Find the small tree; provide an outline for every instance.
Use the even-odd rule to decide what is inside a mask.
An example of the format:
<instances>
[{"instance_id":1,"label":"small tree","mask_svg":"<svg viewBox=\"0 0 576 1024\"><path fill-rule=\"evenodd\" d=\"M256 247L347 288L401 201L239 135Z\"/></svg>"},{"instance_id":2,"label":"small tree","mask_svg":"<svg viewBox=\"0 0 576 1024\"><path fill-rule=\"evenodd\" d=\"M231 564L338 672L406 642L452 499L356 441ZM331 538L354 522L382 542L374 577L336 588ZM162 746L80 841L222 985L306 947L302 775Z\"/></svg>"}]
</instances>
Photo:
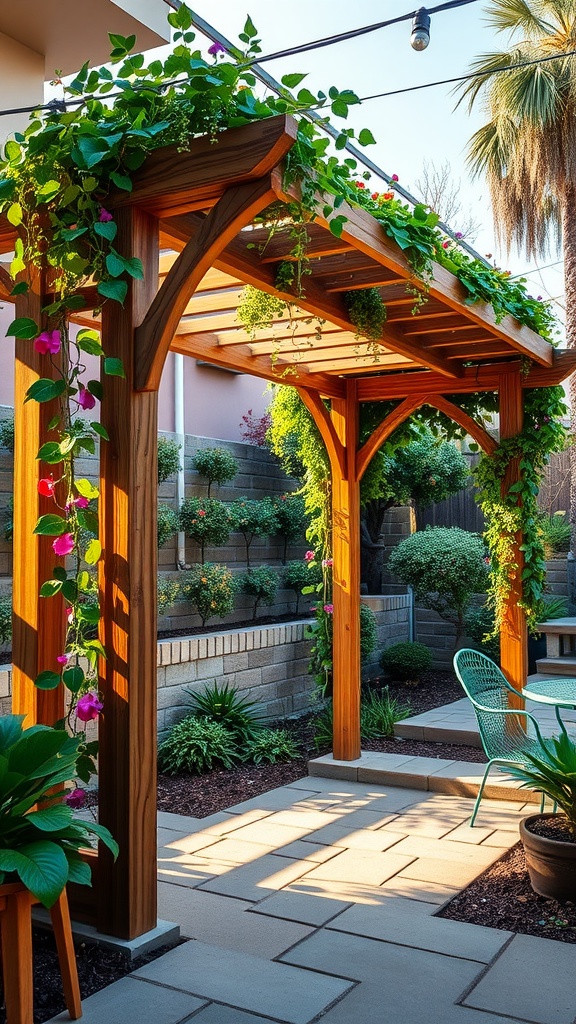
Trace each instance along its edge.
<instances>
[{"instance_id":1,"label":"small tree","mask_svg":"<svg viewBox=\"0 0 576 1024\"><path fill-rule=\"evenodd\" d=\"M244 497L230 503L228 507L230 518L230 529L243 534L246 546L246 563L250 568L250 547L255 536L272 536L278 532L278 521L274 504L270 498L256 499L249 499Z\"/></svg>"},{"instance_id":2,"label":"small tree","mask_svg":"<svg viewBox=\"0 0 576 1024\"><path fill-rule=\"evenodd\" d=\"M157 602L159 614L163 614L166 610L175 604L180 594L180 585L179 581L164 577L159 574L157 582Z\"/></svg>"},{"instance_id":3,"label":"small tree","mask_svg":"<svg viewBox=\"0 0 576 1024\"><path fill-rule=\"evenodd\" d=\"M234 602L234 589L232 573L226 566L213 563L207 563L202 565L195 565L183 578L181 585L181 592L184 599L194 607L201 619L202 627L211 618L216 616L222 617L228 614L233 610Z\"/></svg>"},{"instance_id":4,"label":"small tree","mask_svg":"<svg viewBox=\"0 0 576 1024\"><path fill-rule=\"evenodd\" d=\"M284 544L282 560L282 564L286 565L288 543L297 541L302 539L309 522L306 512L303 498L298 494L285 494L273 500L276 516L278 523L278 534L283 538Z\"/></svg>"},{"instance_id":5,"label":"small tree","mask_svg":"<svg viewBox=\"0 0 576 1024\"><path fill-rule=\"evenodd\" d=\"M296 595L296 601L295 614L298 614L299 608L299 600L305 588L312 587L316 588L322 583L322 574L320 566L316 563L311 563L303 559L289 561L285 567L283 574L283 583L286 588L294 591Z\"/></svg>"},{"instance_id":6,"label":"small tree","mask_svg":"<svg viewBox=\"0 0 576 1024\"><path fill-rule=\"evenodd\" d=\"M238 462L225 448L207 448L198 450L193 460L193 465L197 472L208 480L208 498L210 495L212 483L216 482L220 485L233 479L238 471Z\"/></svg>"},{"instance_id":7,"label":"small tree","mask_svg":"<svg viewBox=\"0 0 576 1024\"><path fill-rule=\"evenodd\" d=\"M399 544L389 558L388 567L402 582L412 587L416 600L426 608L436 611L442 617L456 626L455 649L464 633L464 619L473 595L486 592L488 569L483 542L479 536L456 527L428 529L414 533Z\"/></svg>"},{"instance_id":8,"label":"small tree","mask_svg":"<svg viewBox=\"0 0 576 1024\"><path fill-rule=\"evenodd\" d=\"M181 446L175 440L160 436L158 439L157 454L158 458L158 483L159 485L180 470L180 454Z\"/></svg>"},{"instance_id":9,"label":"small tree","mask_svg":"<svg viewBox=\"0 0 576 1024\"><path fill-rule=\"evenodd\" d=\"M267 410L262 416L258 417L254 415L252 409L249 409L247 413L242 416L242 420L240 424L241 437L244 442L261 447L268 448L267 433L271 425L271 415Z\"/></svg>"},{"instance_id":10,"label":"small tree","mask_svg":"<svg viewBox=\"0 0 576 1024\"><path fill-rule=\"evenodd\" d=\"M254 598L253 613L253 621L256 621L258 607L262 602L267 605L272 605L276 596L278 585L278 575L272 567L266 566L261 566L254 568L250 568L237 579L238 589Z\"/></svg>"},{"instance_id":11,"label":"small tree","mask_svg":"<svg viewBox=\"0 0 576 1024\"><path fill-rule=\"evenodd\" d=\"M179 517L180 527L193 541L200 545L202 563L205 563L205 546L222 546L228 542L230 531L230 521L227 506L223 503L215 499L194 497L185 500L181 505Z\"/></svg>"},{"instance_id":12,"label":"small tree","mask_svg":"<svg viewBox=\"0 0 576 1024\"><path fill-rule=\"evenodd\" d=\"M178 513L168 505L163 504L159 504L157 516L157 531L158 547L162 547L178 530L179 526L179 520Z\"/></svg>"}]
</instances>

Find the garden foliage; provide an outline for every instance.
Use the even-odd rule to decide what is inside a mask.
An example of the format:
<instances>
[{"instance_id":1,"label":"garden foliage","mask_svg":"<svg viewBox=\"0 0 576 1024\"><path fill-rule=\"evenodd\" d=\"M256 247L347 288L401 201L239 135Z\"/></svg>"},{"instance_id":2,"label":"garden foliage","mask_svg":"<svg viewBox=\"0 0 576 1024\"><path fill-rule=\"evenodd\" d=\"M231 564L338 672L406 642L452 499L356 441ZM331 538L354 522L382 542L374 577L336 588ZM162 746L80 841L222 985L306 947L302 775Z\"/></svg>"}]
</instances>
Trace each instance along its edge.
<instances>
[{"instance_id":1,"label":"garden foliage","mask_svg":"<svg viewBox=\"0 0 576 1024\"><path fill-rule=\"evenodd\" d=\"M429 649L424 644L417 642L400 642L385 648L381 656L381 666L394 680L415 682L419 682L422 675L429 670L432 664L432 655Z\"/></svg>"},{"instance_id":2,"label":"garden foliage","mask_svg":"<svg viewBox=\"0 0 576 1024\"><path fill-rule=\"evenodd\" d=\"M238 472L238 462L230 452L223 448L206 448L197 450L193 460L194 469L208 481L208 497L210 497L212 483L221 485L232 480Z\"/></svg>"},{"instance_id":3,"label":"garden foliage","mask_svg":"<svg viewBox=\"0 0 576 1024\"><path fill-rule=\"evenodd\" d=\"M201 619L202 627L212 617L223 617L232 611L234 603L234 586L232 573L227 567L216 563L206 563L201 565L196 565L183 575L181 586L181 593L184 599L192 605Z\"/></svg>"}]
</instances>

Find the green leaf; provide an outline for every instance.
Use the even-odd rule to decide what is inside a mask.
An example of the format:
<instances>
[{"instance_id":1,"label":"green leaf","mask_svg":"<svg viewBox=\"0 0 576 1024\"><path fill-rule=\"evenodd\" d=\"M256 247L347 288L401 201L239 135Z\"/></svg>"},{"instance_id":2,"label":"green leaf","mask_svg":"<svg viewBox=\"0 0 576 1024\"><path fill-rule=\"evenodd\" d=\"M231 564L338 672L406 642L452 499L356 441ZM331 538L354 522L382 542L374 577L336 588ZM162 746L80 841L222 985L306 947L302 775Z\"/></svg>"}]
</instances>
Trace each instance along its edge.
<instances>
[{"instance_id":1,"label":"green leaf","mask_svg":"<svg viewBox=\"0 0 576 1024\"><path fill-rule=\"evenodd\" d=\"M293 73L284 75L281 80L282 84L288 88L288 89L292 89L298 86L307 76L306 74L297 73Z\"/></svg>"},{"instance_id":2,"label":"green leaf","mask_svg":"<svg viewBox=\"0 0 576 1024\"><path fill-rule=\"evenodd\" d=\"M128 286L127 282L123 280L110 280L99 282L97 288L98 293L106 298L112 299L123 304L127 294Z\"/></svg>"},{"instance_id":3,"label":"green leaf","mask_svg":"<svg viewBox=\"0 0 576 1024\"><path fill-rule=\"evenodd\" d=\"M78 595L78 590L76 581L72 579L67 579L62 585L62 593L66 601L70 604L76 602Z\"/></svg>"},{"instance_id":4,"label":"green leaf","mask_svg":"<svg viewBox=\"0 0 576 1024\"><path fill-rule=\"evenodd\" d=\"M51 580L48 580L43 583L40 589L39 593L41 597L48 598L56 595L62 588L62 582L55 579Z\"/></svg>"},{"instance_id":5,"label":"green leaf","mask_svg":"<svg viewBox=\"0 0 576 1024\"><path fill-rule=\"evenodd\" d=\"M64 241L73 241L77 238L87 233L87 227L81 227L79 228L69 229L63 228L60 233Z\"/></svg>"},{"instance_id":6,"label":"green leaf","mask_svg":"<svg viewBox=\"0 0 576 1024\"><path fill-rule=\"evenodd\" d=\"M64 567L56 566L53 570L53 577L61 582L65 582L67 578L67 573Z\"/></svg>"},{"instance_id":7,"label":"green leaf","mask_svg":"<svg viewBox=\"0 0 576 1024\"><path fill-rule=\"evenodd\" d=\"M46 442L39 450L36 458L49 464L55 464L64 460L58 442Z\"/></svg>"},{"instance_id":8,"label":"green leaf","mask_svg":"<svg viewBox=\"0 0 576 1024\"><path fill-rule=\"evenodd\" d=\"M45 201L49 201L54 198L60 189L60 182L54 179L50 179L39 187L37 190L37 196Z\"/></svg>"},{"instance_id":9,"label":"green leaf","mask_svg":"<svg viewBox=\"0 0 576 1024\"><path fill-rule=\"evenodd\" d=\"M93 512L89 510L84 510L78 509L76 514L78 523L82 528L94 533L98 533L98 516Z\"/></svg>"},{"instance_id":10,"label":"green leaf","mask_svg":"<svg viewBox=\"0 0 576 1024\"><path fill-rule=\"evenodd\" d=\"M0 200L10 199L15 190L16 184L15 179L5 178L0 180Z\"/></svg>"},{"instance_id":11,"label":"green leaf","mask_svg":"<svg viewBox=\"0 0 576 1024\"><path fill-rule=\"evenodd\" d=\"M142 280L144 276L142 261L136 257L124 260L125 269L130 276L136 279Z\"/></svg>"},{"instance_id":12,"label":"green leaf","mask_svg":"<svg viewBox=\"0 0 576 1024\"><path fill-rule=\"evenodd\" d=\"M19 850L0 850L0 871L15 871L23 883L40 902L48 908L55 903L65 886L68 878L68 864L64 851L56 843L45 840L24 844Z\"/></svg>"},{"instance_id":13,"label":"green leaf","mask_svg":"<svg viewBox=\"0 0 576 1024\"><path fill-rule=\"evenodd\" d=\"M109 435L104 426L98 422L92 421L91 425L93 430L101 437L105 440L109 442Z\"/></svg>"},{"instance_id":14,"label":"green leaf","mask_svg":"<svg viewBox=\"0 0 576 1024\"><path fill-rule=\"evenodd\" d=\"M347 219L344 215L340 215L332 218L329 223L329 227L331 232L335 237L340 238L342 235L344 224Z\"/></svg>"},{"instance_id":15,"label":"green leaf","mask_svg":"<svg viewBox=\"0 0 576 1024\"><path fill-rule=\"evenodd\" d=\"M318 100L311 91L307 89L303 89L298 92L297 97L298 102L307 106L314 106Z\"/></svg>"},{"instance_id":16,"label":"green leaf","mask_svg":"<svg viewBox=\"0 0 576 1024\"><path fill-rule=\"evenodd\" d=\"M104 360L104 373L107 375L111 375L125 378L124 368L121 360L113 357L106 357Z\"/></svg>"},{"instance_id":17,"label":"green leaf","mask_svg":"<svg viewBox=\"0 0 576 1024\"><path fill-rule=\"evenodd\" d=\"M93 565L97 563L101 556L101 552L102 550L100 542L95 538L88 543L84 557L85 562L89 565Z\"/></svg>"},{"instance_id":18,"label":"green leaf","mask_svg":"<svg viewBox=\"0 0 576 1024\"><path fill-rule=\"evenodd\" d=\"M111 172L110 177L111 181L120 189L128 192L132 192L132 181L128 176L117 172Z\"/></svg>"},{"instance_id":19,"label":"green leaf","mask_svg":"<svg viewBox=\"0 0 576 1024\"><path fill-rule=\"evenodd\" d=\"M126 268L126 261L114 249L106 256L106 267L110 275L114 278L116 278L123 274Z\"/></svg>"},{"instance_id":20,"label":"green leaf","mask_svg":"<svg viewBox=\"0 0 576 1024\"><path fill-rule=\"evenodd\" d=\"M339 97L331 103L331 109L334 115L345 119L348 115L348 106L346 102Z\"/></svg>"},{"instance_id":21,"label":"green leaf","mask_svg":"<svg viewBox=\"0 0 576 1024\"><path fill-rule=\"evenodd\" d=\"M91 868L80 856L70 851L67 851L68 869L68 882L77 884L91 886Z\"/></svg>"},{"instance_id":22,"label":"green leaf","mask_svg":"<svg viewBox=\"0 0 576 1024\"><path fill-rule=\"evenodd\" d=\"M68 523L64 518L54 513L50 513L39 518L33 532L34 534L44 536L53 536L55 537L63 535L68 529Z\"/></svg>"},{"instance_id":23,"label":"green leaf","mask_svg":"<svg viewBox=\"0 0 576 1024\"><path fill-rule=\"evenodd\" d=\"M358 141L361 146L365 146L377 143L372 133L369 129L364 128L360 132L358 136Z\"/></svg>"},{"instance_id":24,"label":"green leaf","mask_svg":"<svg viewBox=\"0 0 576 1024\"><path fill-rule=\"evenodd\" d=\"M60 804L40 810L31 812L26 816L26 820L42 831L48 832L55 831L65 828L73 821L73 815L71 809L63 804Z\"/></svg>"},{"instance_id":25,"label":"green leaf","mask_svg":"<svg viewBox=\"0 0 576 1024\"><path fill-rule=\"evenodd\" d=\"M118 844L112 837L109 831L106 827L91 821L87 821L82 823L87 831L97 836L100 841L104 843L113 854L115 860L118 855L119 849Z\"/></svg>"},{"instance_id":26,"label":"green leaf","mask_svg":"<svg viewBox=\"0 0 576 1024\"><path fill-rule=\"evenodd\" d=\"M84 682L85 676L84 672L80 666L73 666L66 669L63 674L63 681L67 688L73 693L77 693Z\"/></svg>"},{"instance_id":27,"label":"green leaf","mask_svg":"<svg viewBox=\"0 0 576 1024\"><path fill-rule=\"evenodd\" d=\"M13 336L18 339L30 340L35 338L40 334L40 328L32 318L22 317L12 321L6 332L7 337Z\"/></svg>"},{"instance_id":28,"label":"green leaf","mask_svg":"<svg viewBox=\"0 0 576 1024\"><path fill-rule=\"evenodd\" d=\"M9 222L14 226L18 226L22 223L23 213L21 205L17 202L15 202L9 207L6 215Z\"/></svg>"},{"instance_id":29,"label":"green leaf","mask_svg":"<svg viewBox=\"0 0 576 1024\"><path fill-rule=\"evenodd\" d=\"M74 480L74 486L80 495L90 500L99 497L99 489L91 483L88 479L82 478L78 478Z\"/></svg>"},{"instance_id":30,"label":"green leaf","mask_svg":"<svg viewBox=\"0 0 576 1024\"><path fill-rule=\"evenodd\" d=\"M41 378L32 384L26 393L25 402L32 400L42 403L49 401L61 395L66 389L66 381L62 378L55 380Z\"/></svg>"},{"instance_id":31,"label":"green leaf","mask_svg":"<svg viewBox=\"0 0 576 1024\"><path fill-rule=\"evenodd\" d=\"M112 221L102 222L96 221L93 226L93 229L96 234L110 241L113 241L117 233L117 225Z\"/></svg>"},{"instance_id":32,"label":"green leaf","mask_svg":"<svg viewBox=\"0 0 576 1024\"><path fill-rule=\"evenodd\" d=\"M19 162L22 152L20 145L13 140L10 140L6 143L5 150L6 159L11 163Z\"/></svg>"},{"instance_id":33,"label":"green leaf","mask_svg":"<svg viewBox=\"0 0 576 1024\"><path fill-rule=\"evenodd\" d=\"M29 290L29 284L24 281L20 281L13 287L10 293L13 297L14 296L22 294L26 294Z\"/></svg>"},{"instance_id":34,"label":"green leaf","mask_svg":"<svg viewBox=\"0 0 576 1024\"><path fill-rule=\"evenodd\" d=\"M79 349L87 353L98 357L102 355L102 347L100 335L96 331L90 330L83 330L78 333L76 340Z\"/></svg>"},{"instance_id":35,"label":"green leaf","mask_svg":"<svg viewBox=\"0 0 576 1024\"><path fill-rule=\"evenodd\" d=\"M60 683L61 679L59 674L47 670L40 673L34 680L34 684L38 689L45 690L51 690L56 688Z\"/></svg>"}]
</instances>

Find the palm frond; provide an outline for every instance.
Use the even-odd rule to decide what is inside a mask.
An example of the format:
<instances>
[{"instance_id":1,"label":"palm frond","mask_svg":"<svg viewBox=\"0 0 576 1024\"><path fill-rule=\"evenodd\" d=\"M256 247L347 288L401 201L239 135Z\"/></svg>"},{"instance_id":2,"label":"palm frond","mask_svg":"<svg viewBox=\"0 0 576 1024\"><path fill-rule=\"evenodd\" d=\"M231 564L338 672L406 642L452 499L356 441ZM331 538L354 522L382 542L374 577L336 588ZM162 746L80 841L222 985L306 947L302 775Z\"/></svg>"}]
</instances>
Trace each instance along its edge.
<instances>
[{"instance_id":1,"label":"palm frond","mask_svg":"<svg viewBox=\"0 0 576 1024\"><path fill-rule=\"evenodd\" d=\"M486 11L486 22L498 31L507 31L513 34L522 31L530 38L546 34L551 34L558 30L553 21L548 21L546 15L555 13L548 9L552 7L552 3L540 3L528 0L492 0Z\"/></svg>"}]
</instances>

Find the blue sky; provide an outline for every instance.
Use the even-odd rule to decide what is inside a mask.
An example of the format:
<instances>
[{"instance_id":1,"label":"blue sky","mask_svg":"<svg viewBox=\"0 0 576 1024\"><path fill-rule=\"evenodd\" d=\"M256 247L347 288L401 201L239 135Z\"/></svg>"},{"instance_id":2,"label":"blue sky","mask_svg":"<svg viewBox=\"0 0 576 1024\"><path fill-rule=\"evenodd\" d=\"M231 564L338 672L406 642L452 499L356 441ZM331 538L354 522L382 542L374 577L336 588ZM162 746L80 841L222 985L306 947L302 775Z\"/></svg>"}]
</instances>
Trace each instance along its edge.
<instances>
[{"instance_id":1,"label":"blue sky","mask_svg":"<svg viewBox=\"0 0 576 1024\"><path fill-rule=\"evenodd\" d=\"M332 86L351 89L363 96L466 74L475 55L506 48L506 37L496 35L485 23L483 2L432 15L430 46L419 54L409 46L410 22L404 23L346 42L263 65L277 79L287 72L308 72L307 84L312 90ZM356 128L370 127L378 143L365 152L388 173L398 173L401 183L412 190L426 160L439 164L449 160L455 181L459 181L463 204L484 224L475 244L480 253L494 253L499 264L521 274L529 265L522 255L498 253L494 239L489 197L482 181L470 182L465 157L467 140L483 121L480 105L470 116L464 106L454 110L456 99L450 86L439 86L421 91L368 102L351 112L349 123ZM282 6L269 0L248 0L246 7L235 0L193 0L191 8L230 39L236 40L248 12L259 30L264 54L407 13L411 6L408 0L366 0L359 6L343 0L294 0ZM542 273L530 273L529 290L534 294L557 296L562 292L562 266L556 266ZM559 258L554 254L540 265L551 263Z\"/></svg>"}]
</instances>

